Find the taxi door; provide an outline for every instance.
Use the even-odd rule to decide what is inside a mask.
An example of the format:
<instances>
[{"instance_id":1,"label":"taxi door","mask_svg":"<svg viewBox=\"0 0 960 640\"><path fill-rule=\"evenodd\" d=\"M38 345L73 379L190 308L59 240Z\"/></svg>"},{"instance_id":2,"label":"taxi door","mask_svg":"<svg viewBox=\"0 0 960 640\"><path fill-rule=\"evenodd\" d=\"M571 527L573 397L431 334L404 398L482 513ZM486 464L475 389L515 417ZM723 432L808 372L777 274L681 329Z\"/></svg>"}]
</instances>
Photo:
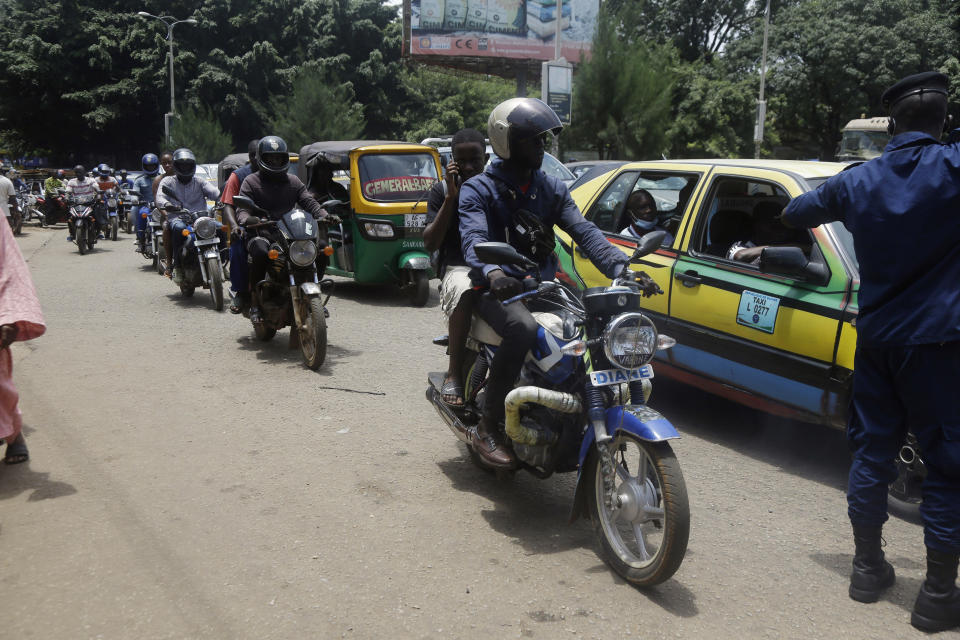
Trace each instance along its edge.
<instances>
[{"instance_id":1,"label":"taxi door","mask_svg":"<svg viewBox=\"0 0 960 640\"><path fill-rule=\"evenodd\" d=\"M849 301L850 279L826 232L798 230L786 244L806 244L810 260L825 264L829 275L817 281L812 278L793 279L764 272L757 266L727 257L734 242L751 240L758 211L779 210L805 189L788 173L762 169L717 167L711 175L698 209L679 246L670 301L670 332L679 343L668 355L669 363L756 399L754 406L779 413L775 406L827 423L845 410L843 386L834 374L841 319Z\"/></svg>"},{"instance_id":2,"label":"taxi door","mask_svg":"<svg viewBox=\"0 0 960 640\"><path fill-rule=\"evenodd\" d=\"M637 246L637 238L621 232L631 223L626 211L626 200L635 190L644 189L652 195L666 227L677 238L685 224L689 212L693 210L701 192L705 168L697 165L675 164L660 166L650 163L633 163L622 167L609 178L584 212L587 219L595 223L610 243L628 255L632 255ZM645 257L633 266L633 270L643 270L658 283L664 294L642 299L643 307L661 324L668 316L672 268L676 259L678 239L672 245L663 247ZM610 280L594 266L579 246L566 235L570 246L573 269L586 287L609 286Z\"/></svg>"}]
</instances>

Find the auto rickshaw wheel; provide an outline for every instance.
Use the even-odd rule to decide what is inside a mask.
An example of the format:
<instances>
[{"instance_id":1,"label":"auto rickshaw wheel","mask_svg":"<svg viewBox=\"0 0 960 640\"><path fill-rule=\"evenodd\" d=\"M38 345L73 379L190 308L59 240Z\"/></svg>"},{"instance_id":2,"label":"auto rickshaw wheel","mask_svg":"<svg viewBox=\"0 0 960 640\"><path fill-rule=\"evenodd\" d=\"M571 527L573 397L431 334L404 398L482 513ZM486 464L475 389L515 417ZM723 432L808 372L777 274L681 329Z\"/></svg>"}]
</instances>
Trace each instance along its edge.
<instances>
[{"instance_id":1,"label":"auto rickshaw wheel","mask_svg":"<svg viewBox=\"0 0 960 640\"><path fill-rule=\"evenodd\" d=\"M412 304L417 307L423 307L429 299L430 292L429 289L429 274L423 270L414 270L411 275L411 283L410 287L411 299Z\"/></svg>"}]
</instances>

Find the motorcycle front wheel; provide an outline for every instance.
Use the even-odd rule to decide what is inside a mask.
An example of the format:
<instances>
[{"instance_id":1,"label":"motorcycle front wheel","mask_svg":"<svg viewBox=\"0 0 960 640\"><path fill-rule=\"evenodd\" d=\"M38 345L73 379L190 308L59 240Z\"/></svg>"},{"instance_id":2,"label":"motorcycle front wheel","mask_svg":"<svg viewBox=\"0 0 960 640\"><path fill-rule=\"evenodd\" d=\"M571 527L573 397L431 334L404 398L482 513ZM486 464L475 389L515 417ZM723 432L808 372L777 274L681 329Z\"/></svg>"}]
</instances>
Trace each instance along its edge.
<instances>
[{"instance_id":1,"label":"motorcycle front wheel","mask_svg":"<svg viewBox=\"0 0 960 640\"><path fill-rule=\"evenodd\" d=\"M275 336L277 330L273 328L268 327L267 328L263 322L254 324L253 323L255 336L259 341L268 342Z\"/></svg>"},{"instance_id":2,"label":"motorcycle front wheel","mask_svg":"<svg viewBox=\"0 0 960 640\"><path fill-rule=\"evenodd\" d=\"M76 241L81 255L85 254L87 250L86 233L86 228L81 226L76 231Z\"/></svg>"},{"instance_id":3,"label":"motorcycle front wheel","mask_svg":"<svg viewBox=\"0 0 960 640\"><path fill-rule=\"evenodd\" d=\"M218 258L207 258L206 263L206 269L209 276L210 284L210 292L215 311L223 311L223 282Z\"/></svg>"},{"instance_id":4,"label":"motorcycle front wheel","mask_svg":"<svg viewBox=\"0 0 960 640\"><path fill-rule=\"evenodd\" d=\"M592 448L584 472L590 486L586 487L589 513L604 559L616 573L635 586L646 587L664 582L676 572L684 558L689 536L690 520L688 497L681 469L668 442L648 443L627 432L618 432L609 447L615 474L611 508L606 506L601 457L596 445Z\"/></svg>"},{"instance_id":5,"label":"motorcycle front wheel","mask_svg":"<svg viewBox=\"0 0 960 640\"><path fill-rule=\"evenodd\" d=\"M323 305L319 297L301 299L301 316L304 325L298 329L300 333L299 337L305 365L312 370L318 369L325 359L327 344L327 330Z\"/></svg>"},{"instance_id":6,"label":"motorcycle front wheel","mask_svg":"<svg viewBox=\"0 0 960 640\"><path fill-rule=\"evenodd\" d=\"M429 288L429 276L427 272L422 270L414 270L411 276L411 288L410 292L412 305L416 307L422 307L428 302L430 293Z\"/></svg>"},{"instance_id":7,"label":"motorcycle front wheel","mask_svg":"<svg viewBox=\"0 0 960 640\"><path fill-rule=\"evenodd\" d=\"M111 226L110 237L111 241L117 241L118 237L118 233L119 223L116 217L111 218Z\"/></svg>"}]
</instances>

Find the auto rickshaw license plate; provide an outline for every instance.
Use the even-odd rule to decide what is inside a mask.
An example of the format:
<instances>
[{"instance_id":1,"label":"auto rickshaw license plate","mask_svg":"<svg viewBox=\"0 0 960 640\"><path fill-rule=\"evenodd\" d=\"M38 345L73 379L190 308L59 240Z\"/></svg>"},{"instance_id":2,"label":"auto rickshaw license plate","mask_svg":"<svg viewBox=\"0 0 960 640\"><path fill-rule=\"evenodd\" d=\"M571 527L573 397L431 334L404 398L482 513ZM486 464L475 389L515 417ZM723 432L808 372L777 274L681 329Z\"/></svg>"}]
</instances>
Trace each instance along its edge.
<instances>
[{"instance_id":1,"label":"auto rickshaw license plate","mask_svg":"<svg viewBox=\"0 0 960 640\"><path fill-rule=\"evenodd\" d=\"M604 386L625 383L654 377L653 367L649 364L637 369L628 371L616 369L591 372L590 377L591 381L594 386Z\"/></svg>"},{"instance_id":2,"label":"auto rickshaw license plate","mask_svg":"<svg viewBox=\"0 0 960 640\"><path fill-rule=\"evenodd\" d=\"M426 223L426 214L404 214L404 226L410 228L425 227Z\"/></svg>"}]
</instances>

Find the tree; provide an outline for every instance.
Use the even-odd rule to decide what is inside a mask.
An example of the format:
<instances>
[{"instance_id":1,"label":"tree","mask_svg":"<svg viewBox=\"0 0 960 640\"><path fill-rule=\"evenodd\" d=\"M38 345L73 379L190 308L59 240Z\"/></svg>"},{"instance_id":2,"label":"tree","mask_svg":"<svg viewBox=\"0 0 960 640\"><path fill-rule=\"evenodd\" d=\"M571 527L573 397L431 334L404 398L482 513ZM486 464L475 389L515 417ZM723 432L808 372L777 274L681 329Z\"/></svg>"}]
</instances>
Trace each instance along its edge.
<instances>
[{"instance_id":1,"label":"tree","mask_svg":"<svg viewBox=\"0 0 960 640\"><path fill-rule=\"evenodd\" d=\"M574 82L573 124L564 145L596 150L602 158L658 158L665 151L671 104L672 70L677 62L672 46L646 42L624 36L621 30L622 22L618 16L601 11L589 61L582 61Z\"/></svg>"},{"instance_id":2,"label":"tree","mask_svg":"<svg viewBox=\"0 0 960 640\"><path fill-rule=\"evenodd\" d=\"M267 129L270 133L283 137L292 151L302 146L319 140L354 139L360 136L364 128L363 107L354 100L353 87L348 83L341 83L312 67L307 67L299 73L293 83L292 91L289 97L277 98L271 102L271 115Z\"/></svg>"},{"instance_id":3,"label":"tree","mask_svg":"<svg viewBox=\"0 0 960 640\"><path fill-rule=\"evenodd\" d=\"M514 88L511 82L501 79L415 65L403 71L402 83L406 90L406 99L397 111L396 121L404 140L416 142L426 138L452 134L465 127L475 128L485 133L488 115L498 103L513 96Z\"/></svg>"},{"instance_id":4,"label":"tree","mask_svg":"<svg viewBox=\"0 0 960 640\"><path fill-rule=\"evenodd\" d=\"M202 106L194 108L189 108L177 116L173 124L171 132L172 148L187 147L193 152L199 163L216 163L234 150L232 139L223 129L213 112L207 108Z\"/></svg>"}]
</instances>

